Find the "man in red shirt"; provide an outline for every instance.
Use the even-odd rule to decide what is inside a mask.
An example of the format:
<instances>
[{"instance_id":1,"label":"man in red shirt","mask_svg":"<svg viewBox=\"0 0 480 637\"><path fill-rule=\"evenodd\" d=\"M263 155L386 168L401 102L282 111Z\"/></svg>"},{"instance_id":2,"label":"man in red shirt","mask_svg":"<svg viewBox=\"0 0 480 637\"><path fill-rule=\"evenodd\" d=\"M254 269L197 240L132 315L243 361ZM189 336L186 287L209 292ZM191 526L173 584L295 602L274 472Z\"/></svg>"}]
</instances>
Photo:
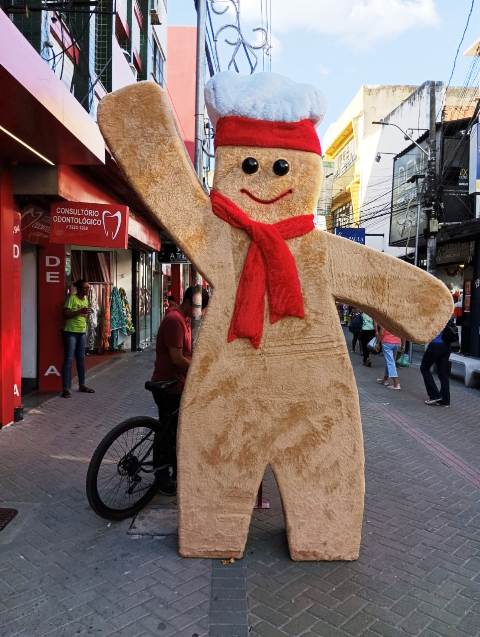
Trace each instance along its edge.
<instances>
[{"instance_id":1,"label":"man in red shirt","mask_svg":"<svg viewBox=\"0 0 480 637\"><path fill-rule=\"evenodd\" d=\"M192 340L190 320L193 313L193 298L195 294L200 292L200 286L195 287L191 286L185 292L181 305L176 305L169 307L158 331L156 342L156 358L152 381L163 381L177 379L177 384L171 392L179 397L182 393L191 359L192 351ZM202 311L208 306L209 296L205 289L201 289L202 299Z\"/></svg>"},{"instance_id":2,"label":"man in red shirt","mask_svg":"<svg viewBox=\"0 0 480 637\"><path fill-rule=\"evenodd\" d=\"M192 337L190 320L193 314L194 305L193 301L194 295L201 292L202 301L201 306L203 310L207 307L209 300L208 292L199 286L190 286L185 292L182 303L178 306L174 305L168 309L158 331L156 342L156 358L152 381L164 381L176 379L177 383L168 390L160 394L152 393L159 409L160 418L165 414L171 413L178 409L192 355ZM174 481L161 476L159 490L167 495L174 491ZM175 441L177 422L172 423L171 439ZM172 460L173 478L175 478L175 460Z\"/></svg>"}]
</instances>

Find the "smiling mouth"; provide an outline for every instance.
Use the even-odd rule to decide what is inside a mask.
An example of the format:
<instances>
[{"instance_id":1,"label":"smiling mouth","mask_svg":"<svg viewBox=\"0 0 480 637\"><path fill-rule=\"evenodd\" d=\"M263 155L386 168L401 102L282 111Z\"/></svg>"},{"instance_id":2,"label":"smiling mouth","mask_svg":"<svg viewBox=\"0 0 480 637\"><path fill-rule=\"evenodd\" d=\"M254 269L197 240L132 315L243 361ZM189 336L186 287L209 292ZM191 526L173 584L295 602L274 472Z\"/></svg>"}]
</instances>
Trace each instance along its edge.
<instances>
[{"instance_id":1,"label":"smiling mouth","mask_svg":"<svg viewBox=\"0 0 480 637\"><path fill-rule=\"evenodd\" d=\"M258 203L265 204L271 204L276 202L288 195L293 193L292 188L286 191L276 197L267 200L258 198L247 190L242 188L240 192L245 194L253 200Z\"/></svg>"}]
</instances>

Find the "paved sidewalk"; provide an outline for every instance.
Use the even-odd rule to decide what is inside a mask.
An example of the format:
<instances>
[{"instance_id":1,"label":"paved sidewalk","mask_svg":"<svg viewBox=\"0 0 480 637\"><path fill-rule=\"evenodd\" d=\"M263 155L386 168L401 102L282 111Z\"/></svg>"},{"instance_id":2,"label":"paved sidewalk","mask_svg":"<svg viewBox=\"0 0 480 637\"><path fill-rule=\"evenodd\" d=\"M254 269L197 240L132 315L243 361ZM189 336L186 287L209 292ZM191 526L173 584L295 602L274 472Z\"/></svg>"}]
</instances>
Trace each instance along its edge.
<instances>
[{"instance_id":1,"label":"paved sidewalk","mask_svg":"<svg viewBox=\"0 0 480 637\"><path fill-rule=\"evenodd\" d=\"M352 563L294 563L288 558L280 500L270 473L264 489L272 504L271 510L255 512L245 559L231 564L210 560L183 560L176 555L176 536L149 537L127 534L131 521L111 524L95 516L86 503L84 488L86 468L92 451L105 432L122 419L138 414L155 415L155 406L142 385L151 368L151 352L125 356L90 376L96 395L75 394L71 401L55 398L28 413L24 422L0 431L0 506L14 506L20 513L0 534L0 636L4 637L141 636L233 637L303 635L314 636L421 637L472 637L480 633L480 391L452 382L452 408L427 407L418 368L401 370L403 392L393 392L374 383L382 362L377 358L372 369L362 368L358 354L353 356L362 405L367 466L367 495L361 559Z\"/></svg>"}]
</instances>

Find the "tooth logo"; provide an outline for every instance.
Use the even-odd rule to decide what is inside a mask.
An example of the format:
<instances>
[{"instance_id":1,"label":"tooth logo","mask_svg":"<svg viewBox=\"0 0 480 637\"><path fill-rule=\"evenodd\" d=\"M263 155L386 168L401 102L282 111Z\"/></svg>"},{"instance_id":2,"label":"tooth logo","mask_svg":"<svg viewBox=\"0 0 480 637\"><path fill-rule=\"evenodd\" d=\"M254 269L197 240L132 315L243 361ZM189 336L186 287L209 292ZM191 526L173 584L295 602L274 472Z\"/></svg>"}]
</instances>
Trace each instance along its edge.
<instances>
[{"instance_id":1,"label":"tooth logo","mask_svg":"<svg viewBox=\"0 0 480 637\"><path fill-rule=\"evenodd\" d=\"M106 237L111 236L111 240L115 240L119 232L122 220L120 210L113 213L107 210L104 210L102 215L102 219L103 227ZM113 233L112 229L113 225L116 221L116 227Z\"/></svg>"},{"instance_id":2,"label":"tooth logo","mask_svg":"<svg viewBox=\"0 0 480 637\"><path fill-rule=\"evenodd\" d=\"M21 228L23 232L30 227L43 216L43 212L40 210L32 207L26 210L22 215L21 224Z\"/></svg>"}]
</instances>

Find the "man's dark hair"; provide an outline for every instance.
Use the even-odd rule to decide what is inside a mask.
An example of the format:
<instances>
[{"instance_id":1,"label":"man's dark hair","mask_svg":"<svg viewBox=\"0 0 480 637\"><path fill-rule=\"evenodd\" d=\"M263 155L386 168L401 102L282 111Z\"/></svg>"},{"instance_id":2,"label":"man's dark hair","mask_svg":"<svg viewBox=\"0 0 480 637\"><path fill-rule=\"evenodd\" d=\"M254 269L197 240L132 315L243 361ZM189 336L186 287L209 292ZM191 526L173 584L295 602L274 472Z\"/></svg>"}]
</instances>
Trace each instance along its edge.
<instances>
[{"instance_id":1,"label":"man's dark hair","mask_svg":"<svg viewBox=\"0 0 480 637\"><path fill-rule=\"evenodd\" d=\"M86 283L85 279L80 279L75 282L74 281L74 285L77 290L77 291L83 288L84 284Z\"/></svg>"},{"instance_id":2,"label":"man's dark hair","mask_svg":"<svg viewBox=\"0 0 480 637\"><path fill-rule=\"evenodd\" d=\"M193 306L193 298L194 294L201 292L202 296L202 310L208 306L209 300L209 295L206 289L201 287L200 284L196 286L191 286L186 289L183 299L183 303L188 302Z\"/></svg>"}]
</instances>

